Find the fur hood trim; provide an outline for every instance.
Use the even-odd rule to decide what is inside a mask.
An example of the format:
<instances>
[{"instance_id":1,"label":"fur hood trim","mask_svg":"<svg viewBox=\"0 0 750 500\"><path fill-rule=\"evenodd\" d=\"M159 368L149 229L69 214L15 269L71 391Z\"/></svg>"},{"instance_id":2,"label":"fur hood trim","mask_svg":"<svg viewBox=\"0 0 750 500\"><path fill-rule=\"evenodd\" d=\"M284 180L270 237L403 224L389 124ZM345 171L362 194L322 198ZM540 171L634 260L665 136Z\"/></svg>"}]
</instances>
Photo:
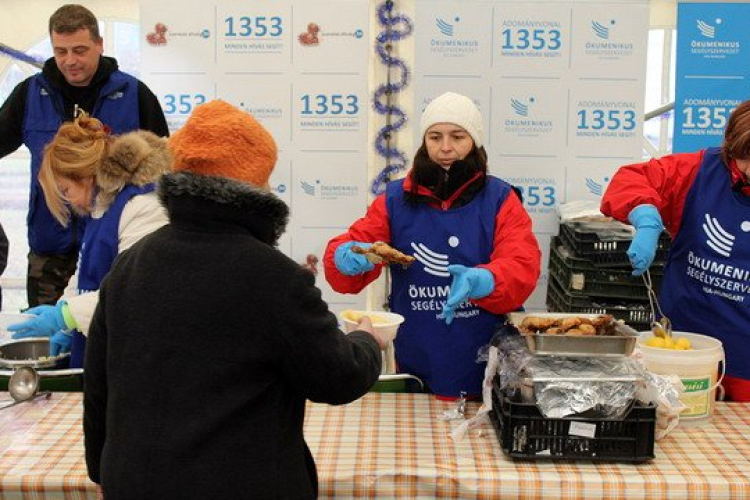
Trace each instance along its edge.
<instances>
[{"instance_id":1,"label":"fur hood trim","mask_svg":"<svg viewBox=\"0 0 750 500\"><path fill-rule=\"evenodd\" d=\"M97 208L107 208L119 191L126 185L143 186L155 182L165 173L171 171L173 160L173 156L167 145L167 139L159 137L151 132L143 130L139 130L121 135L113 139L108 151L97 173L96 182L99 189L97 201Z\"/></svg>"},{"instance_id":2,"label":"fur hood trim","mask_svg":"<svg viewBox=\"0 0 750 500\"><path fill-rule=\"evenodd\" d=\"M175 172L164 175L159 182L158 195L163 205L169 210L170 205L169 200L176 197L185 196L201 198L232 209L235 214L243 214L249 218L261 217L268 220L273 226L273 239L270 243L276 246L280 237L286 229L289 217L289 209L285 202L269 191L243 182L224 177L196 174L189 172Z\"/></svg>"}]
</instances>

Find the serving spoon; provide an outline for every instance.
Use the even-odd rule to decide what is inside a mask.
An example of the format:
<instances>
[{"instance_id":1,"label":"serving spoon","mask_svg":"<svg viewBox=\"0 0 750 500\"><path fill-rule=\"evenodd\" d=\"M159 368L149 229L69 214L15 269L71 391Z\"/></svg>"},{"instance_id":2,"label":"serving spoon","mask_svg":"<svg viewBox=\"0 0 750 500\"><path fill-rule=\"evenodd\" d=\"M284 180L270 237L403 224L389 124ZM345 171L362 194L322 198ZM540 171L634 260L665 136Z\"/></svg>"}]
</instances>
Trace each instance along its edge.
<instances>
[{"instance_id":1,"label":"serving spoon","mask_svg":"<svg viewBox=\"0 0 750 500\"><path fill-rule=\"evenodd\" d=\"M11 407L23 402L32 400L44 396L49 399L51 391L38 392L40 381L39 373L32 367L28 366L22 366L14 371L9 380L8 385L8 390L14 402L1 408L0 410Z\"/></svg>"}]
</instances>

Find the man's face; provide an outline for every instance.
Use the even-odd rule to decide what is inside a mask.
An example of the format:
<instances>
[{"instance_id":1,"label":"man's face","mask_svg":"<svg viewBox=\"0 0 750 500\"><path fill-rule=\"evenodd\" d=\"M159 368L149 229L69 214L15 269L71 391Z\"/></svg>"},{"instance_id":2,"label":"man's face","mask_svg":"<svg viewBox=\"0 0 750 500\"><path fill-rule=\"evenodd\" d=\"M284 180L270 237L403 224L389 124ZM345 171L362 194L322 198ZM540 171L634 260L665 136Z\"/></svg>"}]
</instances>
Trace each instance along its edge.
<instances>
[{"instance_id":1,"label":"man's face","mask_svg":"<svg viewBox=\"0 0 750 500\"><path fill-rule=\"evenodd\" d=\"M73 86L82 87L89 85L98 67L100 57L103 53L103 45L102 40L92 41L89 30L84 28L72 33L57 33L53 31L51 35L54 57L58 68L68 83Z\"/></svg>"}]
</instances>

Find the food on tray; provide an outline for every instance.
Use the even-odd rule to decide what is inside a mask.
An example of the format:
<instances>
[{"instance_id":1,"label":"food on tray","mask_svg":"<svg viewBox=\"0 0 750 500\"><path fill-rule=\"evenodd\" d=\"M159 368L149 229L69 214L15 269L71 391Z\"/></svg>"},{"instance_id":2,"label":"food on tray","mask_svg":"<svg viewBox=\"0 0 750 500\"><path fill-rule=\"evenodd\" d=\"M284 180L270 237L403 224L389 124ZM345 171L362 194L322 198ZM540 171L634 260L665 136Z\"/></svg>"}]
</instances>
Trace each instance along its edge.
<instances>
[{"instance_id":1,"label":"food on tray","mask_svg":"<svg viewBox=\"0 0 750 500\"><path fill-rule=\"evenodd\" d=\"M416 260L414 257L405 254L383 242L374 242L370 248L365 248L354 245L350 249L355 253L374 257L376 263L383 262L387 264L400 264L405 267L407 267Z\"/></svg>"},{"instance_id":2,"label":"food on tray","mask_svg":"<svg viewBox=\"0 0 750 500\"><path fill-rule=\"evenodd\" d=\"M600 335L613 335L616 323L612 315L605 314L594 317L579 316L581 317L569 316L564 317L530 316L524 317L518 328L521 333L528 334L535 334L539 333L546 334L569 335L589 336Z\"/></svg>"}]
</instances>

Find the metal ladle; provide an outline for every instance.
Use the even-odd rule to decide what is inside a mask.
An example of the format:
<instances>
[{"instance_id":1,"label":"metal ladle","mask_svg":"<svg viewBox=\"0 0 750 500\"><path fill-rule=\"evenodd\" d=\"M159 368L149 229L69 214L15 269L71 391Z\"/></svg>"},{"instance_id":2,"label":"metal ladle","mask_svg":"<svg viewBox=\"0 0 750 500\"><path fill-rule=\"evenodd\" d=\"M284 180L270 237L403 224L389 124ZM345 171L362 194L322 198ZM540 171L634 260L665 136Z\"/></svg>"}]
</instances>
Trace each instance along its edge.
<instances>
[{"instance_id":1,"label":"metal ladle","mask_svg":"<svg viewBox=\"0 0 750 500\"><path fill-rule=\"evenodd\" d=\"M671 321L661 310L655 291L654 292L651 276L649 270L646 270L642 276L647 289L648 298L651 310L651 328L654 335L661 338L672 338L672 326ZM658 321L656 320L657 310L660 317Z\"/></svg>"},{"instance_id":2,"label":"metal ladle","mask_svg":"<svg viewBox=\"0 0 750 500\"><path fill-rule=\"evenodd\" d=\"M5 409L26 401L30 401L39 397L45 396L49 399L51 391L38 392L40 381L39 373L35 369L30 366L22 366L14 371L9 380L8 385L8 390L14 401L12 404L5 406L0 409Z\"/></svg>"}]
</instances>

